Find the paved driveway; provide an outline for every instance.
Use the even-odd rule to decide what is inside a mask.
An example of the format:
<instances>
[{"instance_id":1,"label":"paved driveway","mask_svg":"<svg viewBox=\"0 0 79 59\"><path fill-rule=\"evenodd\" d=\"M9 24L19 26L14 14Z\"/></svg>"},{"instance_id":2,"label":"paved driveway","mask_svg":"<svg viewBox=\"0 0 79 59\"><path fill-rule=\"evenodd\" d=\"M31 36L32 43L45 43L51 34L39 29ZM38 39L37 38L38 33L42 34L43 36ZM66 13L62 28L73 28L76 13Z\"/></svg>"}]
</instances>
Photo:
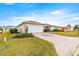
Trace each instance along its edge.
<instances>
[{"instance_id":1,"label":"paved driveway","mask_svg":"<svg viewBox=\"0 0 79 59\"><path fill-rule=\"evenodd\" d=\"M45 40L49 41L54 44L56 50L58 54L58 55L63 56L69 56L74 55L78 55L79 51L79 47L78 49L79 43L79 38L75 37L71 37L61 36L53 34L45 33L33 33L34 36L41 38Z\"/></svg>"}]
</instances>

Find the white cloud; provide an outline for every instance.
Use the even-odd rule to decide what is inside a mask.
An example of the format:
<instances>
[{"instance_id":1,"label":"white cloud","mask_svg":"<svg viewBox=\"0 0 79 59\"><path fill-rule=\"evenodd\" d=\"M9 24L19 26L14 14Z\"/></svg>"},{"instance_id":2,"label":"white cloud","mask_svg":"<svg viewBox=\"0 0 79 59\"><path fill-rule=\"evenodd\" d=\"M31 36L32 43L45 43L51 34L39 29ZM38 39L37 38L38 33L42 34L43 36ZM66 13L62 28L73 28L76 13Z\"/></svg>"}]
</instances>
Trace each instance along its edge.
<instances>
[{"instance_id":1,"label":"white cloud","mask_svg":"<svg viewBox=\"0 0 79 59\"><path fill-rule=\"evenodd\" d=\"M29 17L31 16L27 17L28 16L24 17L12 17L14 21L18 22L21 21L33 20L37 19L34 17Z\"/></svg>"},{"instance_id":2,"label":"white cloud","mask_svg":"<svg viewBox=\"0 0 79 59\"><path fill-rule=\"evenodd\" d=\"M73 17L74 20L79 20L79 17Z\"/></svg>"},{"instance_id":3,"label":"white cloud","mask_svg":"<svg viewBox=\"0 0 79 59\"><path fill-rule=\"evenodd\" d=\"M36 21L36 19L37 18L33 17L28 16L30 17L25 16L27 17L11 17L12 21L15 22L15 25L19 25L18 24L23 22L24 21L30 21L28 20Z\"/></svg>"},{"instance_id":4,"label":"white cloud","mask_svg":"<svg viewBox=\"0 0 79 59\"><path fill-rule=\"evenodd\" d=\"M41 14L39 14L32 12L30 15L21 17L18 17L14 16L16 17L11 17L11 22L13 22L15 26L16 25L17 25L23 22L24 21L26 21L31 20L40 22L44 23L48 23L53 25L64 24L65 24L66 21L66 23L71 21L72 23L73 20L77 21L75 20L79 20L79 18L77 14L73 14L67 13L63 10L57 10L55 11L57 12L53 11L52 10L53 14L49 14L52 12L50 11L46 13L45 12Z\"/></svg>"},{"instance_id":5,"label":"white cloud","mask_svg":"<svg viewBox=\"0 0 79 59\"><path fill-rule=\"evenodd\" d=\"M68 22L77 21L78 20L79 22L79 17L71 17L70 19L66 19L63 21L61 22Z\"/></svg>"},{"instance_id":6,"label":"white cloud","mask_svg":"<svg viewBox=\"0 0 79 59\"><path fill-rule=\"evenodd\" d=\"M68 13L67 10L56 10L54 11L48 13L50 14L47 14L52 16L48 16L51 18L49 19L48 17L49 21L51 19L50 23L53 24L53 23L61 25L62 24L63 25L68 23L72 24L73 21L76 21L74 22L79 21L79 15L78 17L79 14L75 13Z\"/></svg>"},{"instance_id":7,"label":"white cloud","mask_svg":"<svg viewBox=\"0 0 79 59\"><path fill-rule=\"evenodd\" d=\"M64 14L64 10L56 10L51 12L50 13L50 14L55 15L59 15Z\"/></svg>"}]
</instances>

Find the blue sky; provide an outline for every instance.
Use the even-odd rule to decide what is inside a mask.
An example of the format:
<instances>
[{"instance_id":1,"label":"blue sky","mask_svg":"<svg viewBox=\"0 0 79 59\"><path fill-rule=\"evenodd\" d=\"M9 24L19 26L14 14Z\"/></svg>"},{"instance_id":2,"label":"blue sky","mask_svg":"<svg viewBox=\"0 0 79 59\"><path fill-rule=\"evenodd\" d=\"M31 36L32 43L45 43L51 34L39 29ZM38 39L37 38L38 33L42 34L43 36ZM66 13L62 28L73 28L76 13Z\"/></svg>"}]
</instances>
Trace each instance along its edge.
<instances>
[{"instance_id":1,"label":"blue sky","mask_svg":"<svg viewBox=\"0 0 79 59\"><path fill-rule=\"evenodd\" d=\"M14 3L0 3L0 26L2 26L7 25L5 26L9 25L13 25L16 26L22 22L25 21L31 20L40 22L44 23L48 23L54 25L66 26L67 24L76 25L74 24L79 24L79 4L75 3L74 4L72 3L62 3L64 4L58 3L16 3L18 4Z\"/></svg>"}]
</instances>

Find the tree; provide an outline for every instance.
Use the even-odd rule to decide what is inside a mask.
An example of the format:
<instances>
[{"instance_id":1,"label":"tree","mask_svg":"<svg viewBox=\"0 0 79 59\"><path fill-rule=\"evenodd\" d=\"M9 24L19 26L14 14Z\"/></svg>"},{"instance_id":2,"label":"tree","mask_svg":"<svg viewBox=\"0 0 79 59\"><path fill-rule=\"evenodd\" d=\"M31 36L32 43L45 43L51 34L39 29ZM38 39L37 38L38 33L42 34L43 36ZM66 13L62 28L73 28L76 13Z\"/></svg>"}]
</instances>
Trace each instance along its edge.
<instances>
[{"instance_id":1,"label":"tree","mask_svg":"<svg viewBox=\"0 0 79 59\"><path fill-rule=\"evenodd\" d=\"M69 24L67 26L69 32L71 29L71 25Z\"/></svg>"},{"instance_id":2,"label":"tree","mask_svg":"<svg viewBox=\"0 0 79 59\"><path fill-rule=\"evenodd\" d=\"M50 30L50 26L46 26L44 30L44 32L49 32Z\"/></svg>"},{"instance_id":3,"label":"tree","mask_svg":"<svg viewBox=\"0 0 79 59\"><path fill-rule=\"evenodd\" d=\"M79 25L77 24L75 25L74 26L74 30L77 30L78 32L78 36L79 34Z\"/></svg>"},{"instance_id":4,"label":"tree","mask_svg":"<svg viewBox=\"0 0 79 59\"><path fill-rule=\"evenodd\" d=\"M11 33L17 33L19 31L17 29L13 28L12 28L8 31Z\"/></svg>"},{"instance_id":5,"label":"tree","mask_svg":"<svg viewBox=\"0 0 79 59\"><path fill-rule=\"evenodd\" d=\"M0 29L3 33L3 30L4 29L0 28Z\"/></svg>"},{"instance_id":6,"label":"tree","mask_svg":"<svg viewBox=\"0 0 79 59\"><path fill-rule=\"evenodd\" d=\"M74 30L78 30L79 29L79 25L77 24L75 25L74 26Z\"/></svg>"}]
</instances>

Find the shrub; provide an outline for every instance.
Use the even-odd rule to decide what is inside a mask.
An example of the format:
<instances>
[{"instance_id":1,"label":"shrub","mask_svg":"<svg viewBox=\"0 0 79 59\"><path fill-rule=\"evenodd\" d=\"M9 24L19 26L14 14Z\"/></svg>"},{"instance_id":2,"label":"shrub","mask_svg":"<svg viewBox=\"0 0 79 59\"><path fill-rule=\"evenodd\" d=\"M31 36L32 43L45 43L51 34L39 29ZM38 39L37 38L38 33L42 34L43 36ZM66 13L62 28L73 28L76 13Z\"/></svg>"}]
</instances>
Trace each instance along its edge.
<instances>
[{"instance_id":1,"label":"shrub","mask_svg":"<svg viewBox=\"0 0 79 59\"><path fill-rule=\"evenodd\" d=\"M53 31L58 32L62 32L64 30L53 29Z\"/></svg>"},{"instance_id":2,"label":"shrub","mask_svg":"<svg viewBox=\"0 0 79 59\"><path fill-rule=\"evenodd\" d=\"M49 32L51 30L49 29L44 29L44 32Z\"/></svg>"},{"instance_id":3,"label":"shrub","mask_svg":"<svg viewBox=\"0 0 79 59\"><path fill-rule=\"evenodd\" d=\"M27 33L29 34L17 34L12 38L24 38L29 37L33 37L32 33Z\"/></svg>"},{"instance_id":4,"label":"shrub","mask_svg":"<svg viewBox=\"0 0 79 59\"><path fill-rule=\"evenodd\" d=\"M17 29L13 28L12 28L8 31L11 33L17 33L19 31Z\"/></svg>"},{"instance_id":5,"label":"shrub","mask_svg":"<svg viewBox=\"0 0 79 59\"><path fill-rule=\"evenodd\" d=\"M30 37L33 37L32 33L30 33L26 36Z\"/></svg>"}]
</instances>

